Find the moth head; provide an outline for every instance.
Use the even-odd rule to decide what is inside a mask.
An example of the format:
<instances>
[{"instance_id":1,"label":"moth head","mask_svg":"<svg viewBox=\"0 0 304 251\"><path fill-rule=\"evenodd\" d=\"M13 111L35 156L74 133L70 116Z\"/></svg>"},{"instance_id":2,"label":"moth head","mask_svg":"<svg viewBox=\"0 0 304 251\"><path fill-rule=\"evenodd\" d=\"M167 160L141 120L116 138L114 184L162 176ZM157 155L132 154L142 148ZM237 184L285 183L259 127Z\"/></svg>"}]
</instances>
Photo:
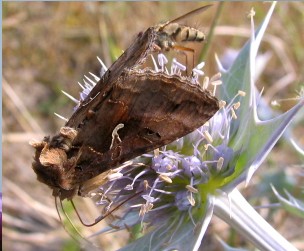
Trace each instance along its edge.
<instances>
[{"instance_id":1,"label":"moth head","mask_svg":"<svg viewBox=\"0 0 304 251\"><path fill-rule=\"evenodd\" d=\"M73 141L76 138L77 134L77 130L74 129L69 127L62 127L60 130L59 134L55 136L50 140L48 141L50 145L50 147L54 148L58 148L62 149L67 152L71 149Z\"/></svg>"},{"instance_id":2,"label":"moth head","mask_svg":"<svg viewBox=\"0 0 304 251\"><path fill-rule=\"evenodd\" d=\"M49 186L53 191L53 196L58 196L62 199L66 198L70 198L76 193L75 184L73 184L73 178L75 173L75 169L77 158L73 157L68 158L68 153L71 147L73 139L75 138L75 134L71 134L69 130L66 134L66 132L61 130L59 135L55 135L51 140L50 137L46 137L40 142L35 141L29 142L36 150L32 167L37 175L37 179L41 182Z\"/></svg>"}]
</instances>

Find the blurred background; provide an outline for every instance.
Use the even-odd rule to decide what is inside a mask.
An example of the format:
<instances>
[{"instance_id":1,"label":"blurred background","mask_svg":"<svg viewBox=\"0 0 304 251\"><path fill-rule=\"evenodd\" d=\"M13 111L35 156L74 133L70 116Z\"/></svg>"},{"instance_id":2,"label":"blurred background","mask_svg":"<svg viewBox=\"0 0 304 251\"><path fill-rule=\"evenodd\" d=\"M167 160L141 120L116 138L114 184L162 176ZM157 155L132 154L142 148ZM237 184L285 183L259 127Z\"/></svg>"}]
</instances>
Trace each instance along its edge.
<instances>
[{"instance_id":1,"label":"blurred background","mask_svg":"<svg viewBox=\"0 0 304 251\"><path fill-rule=\"evenodd\" d=\"M100 57L109 67L130 44L139 32L163 21L171 20L183 14L206 4L206 2L42 2L3 2L3 9L3 50L3 74L2 78L3 104L3 244L4 250L81 250L78 246L62 227L57 215L50 189L36 180L36 176L30 167L34 151L27 143L32 139L40 140L46 135L51 135L57 132L64 122L55 116L54 111L68 118L72 113L74 104L60 92L63 90L78 98L80 89L77 84L89 71L98 75L100 68L96 56ZM257 82L258 90L264 89L265 100L269 105L273 100L291 98L295 97L303 84L304 42L304 2L284 2L277 5L260 50L263 54L259 66L263 72ZM205 73L210 76L217 72L214 54L217 54L228 65L232 63L235 53L241 48L250 35L250 20L246 17L253 6L256 13L255 18L256 27L260 23L269 8L269 3L242 2L228 3L223 4L213 38L208 41L210 45L206 58ZM273 183L276 188L284 187L296 197L300 197L304 179L299 176L300 168L294 165L304 162L288 143L282 139L274 149L247 188L242 191L253 205L266 205L275 201L268 184ZM282 210L263 209L259 211L280 233L300 249L304 250L303 222ZM221 221L214 218L204 241L202 250L221 250L215 238L215 233L234 246L244 246L253 249L245 240ZM207 33L219 5L217 4L205 12L189 19L186 23ZM272 107L278 112L285 111L294 105L296 101L280 101L280 106ZM295 128L295 134L304 146L303 125ZM104 251L115 249L115 240L108 239ZM196 48L198 59L202 48Z\"/></svg>"}]
</instances>

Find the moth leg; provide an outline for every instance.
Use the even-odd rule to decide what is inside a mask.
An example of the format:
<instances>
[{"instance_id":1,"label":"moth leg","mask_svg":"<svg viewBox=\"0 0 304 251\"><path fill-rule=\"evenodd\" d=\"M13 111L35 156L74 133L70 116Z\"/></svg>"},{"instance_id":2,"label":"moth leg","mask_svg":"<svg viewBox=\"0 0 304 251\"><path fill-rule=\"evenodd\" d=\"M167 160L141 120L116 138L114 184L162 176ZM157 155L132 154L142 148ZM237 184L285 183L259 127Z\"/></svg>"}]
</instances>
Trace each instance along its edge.
<instances>
[{"instance_id":1,"label":"moth leg","mask_svg":"<svg viewBox=\"0 0 304 251\"><path fill-rule=\"evenodd\" d=\"M113 214L116 211L123 205L130 200L141 194L144 191L140 191L135 193L134 194L123 201L117 204L114 208L107 211L106 212L106 213L97 217L94 221L95 222L89 223L85 223L82 218L74 203L72 199L70 201L71 204L77 216L77 217L81 223L83 225L87 227L91 227L97 224L104 219L110 216L111 214L113 217ZM114 216L114 217L118 217L116 216Z\"/></svg>"}]
</instances>

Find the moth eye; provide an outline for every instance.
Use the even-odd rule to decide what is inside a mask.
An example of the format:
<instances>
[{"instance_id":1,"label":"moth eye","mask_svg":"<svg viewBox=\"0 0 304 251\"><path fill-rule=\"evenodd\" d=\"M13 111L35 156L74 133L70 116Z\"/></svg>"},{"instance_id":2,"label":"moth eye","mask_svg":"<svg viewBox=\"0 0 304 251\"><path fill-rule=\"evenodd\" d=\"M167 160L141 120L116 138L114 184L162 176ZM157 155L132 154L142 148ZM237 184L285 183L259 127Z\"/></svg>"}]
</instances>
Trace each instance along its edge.
<instances>
[{"instance_id":1,"label":"moth eye","mask_svg":"<svg viewBox=\"0 0 304 251\"><path fill-rule=\"evenodd\" d=\"M66 152L68 152L70 150L70 146L67 144L63 144L59 147L62 149Z\"/></svg>"}]
</instances>

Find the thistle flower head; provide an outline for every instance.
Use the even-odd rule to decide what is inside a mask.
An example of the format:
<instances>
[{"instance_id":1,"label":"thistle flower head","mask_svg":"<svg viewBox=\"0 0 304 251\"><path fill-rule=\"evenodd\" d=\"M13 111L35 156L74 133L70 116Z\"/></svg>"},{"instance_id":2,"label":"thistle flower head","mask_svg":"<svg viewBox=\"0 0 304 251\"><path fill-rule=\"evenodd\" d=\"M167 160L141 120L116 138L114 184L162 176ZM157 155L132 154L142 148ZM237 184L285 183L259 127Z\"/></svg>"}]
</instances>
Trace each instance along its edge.
<instances>
[{"instance_id":1,"label":"thistle flower head","mask_svg":"<svg viewBox=\"0 0 304 251\"><path fill-rule=\"evenodd\" d=\"M251 41L245 45L232 65L229 70L225 70L218 61L221 72L209 78L203 73L204 61L193 68L191 75L188 79L193 85L200 85L204 88L212 89L213 95L217 95L220 100L220 109L207 123L190 134L166 146L127 162L109 173L106 182L96 191L91 191L91 196L98 205L102 206L105 213L113 212L111 226L103 229L99 233L117 231L124 229L130 231L138 227L142 237L126 246L121 250L197 250L214 211L222 201L222 194L228 194L235 189L236 185L244 181L248 183L250 179L289 124L291 120L304 104L303 98L294 108L276 118L264 121L260 120L257 114L257 105L260 98L256 96L256 91L253 81L255 60L260 42L274 7L273 4L261 27L254 33L253 21ZM164 54L158 54L156 59L152 57L155 72L163 72L170 75L181 75L188 69L174 58L170 63ZM80 97L82 100L93 85L86 82ZM102 70L107 68L102 64ZM96 82L98 77L94 75ZM114 207L119 204L119 208Z\"/></svg>"},{"instance_id":2,"label":"thistle flower head","mask_svg":"<svg viewBox=\"0 0 304 251\"><path fill-rule=\"evenodd\" d=\"M166 223L168 232L173 230L173 226L184 224L185 217L190 219L192 227L196 226L199 220L205 212L204 204L208 206L208 197L213 194L225 184L225 179L233 174L235 169L235 163L234 158L237 153L229 146L230 138L230 128L232 121L237 120L236 111L240 105L235 100L239 96L245 96L241 90L227 105L225 101L220 102L221 108L207 123L190 134L168 145L130 161L110 172L105 183L95 191L91 191L90 195L98 205L102 206L104 213L111 212L116 205L121 205L118 211L120 216L110 224L114 228L107 228L101 231L111 231L126 228L131 228L139 224L142 232L148 228L151 233ZM217 73L210 78L205 76L203 70L204 62L193 68L191 76L187 79L194 85L200 85L204 88L213 88L213 94L221 83L221 74ZM171 65L164 54L158 54L157 61L153 56L154 72L164 72L170 75L182 75L187 68L175 59L172 60ZM80 95L80 100L92 86L85 82L85 87Z\"/></svg>"}]
</instances>

